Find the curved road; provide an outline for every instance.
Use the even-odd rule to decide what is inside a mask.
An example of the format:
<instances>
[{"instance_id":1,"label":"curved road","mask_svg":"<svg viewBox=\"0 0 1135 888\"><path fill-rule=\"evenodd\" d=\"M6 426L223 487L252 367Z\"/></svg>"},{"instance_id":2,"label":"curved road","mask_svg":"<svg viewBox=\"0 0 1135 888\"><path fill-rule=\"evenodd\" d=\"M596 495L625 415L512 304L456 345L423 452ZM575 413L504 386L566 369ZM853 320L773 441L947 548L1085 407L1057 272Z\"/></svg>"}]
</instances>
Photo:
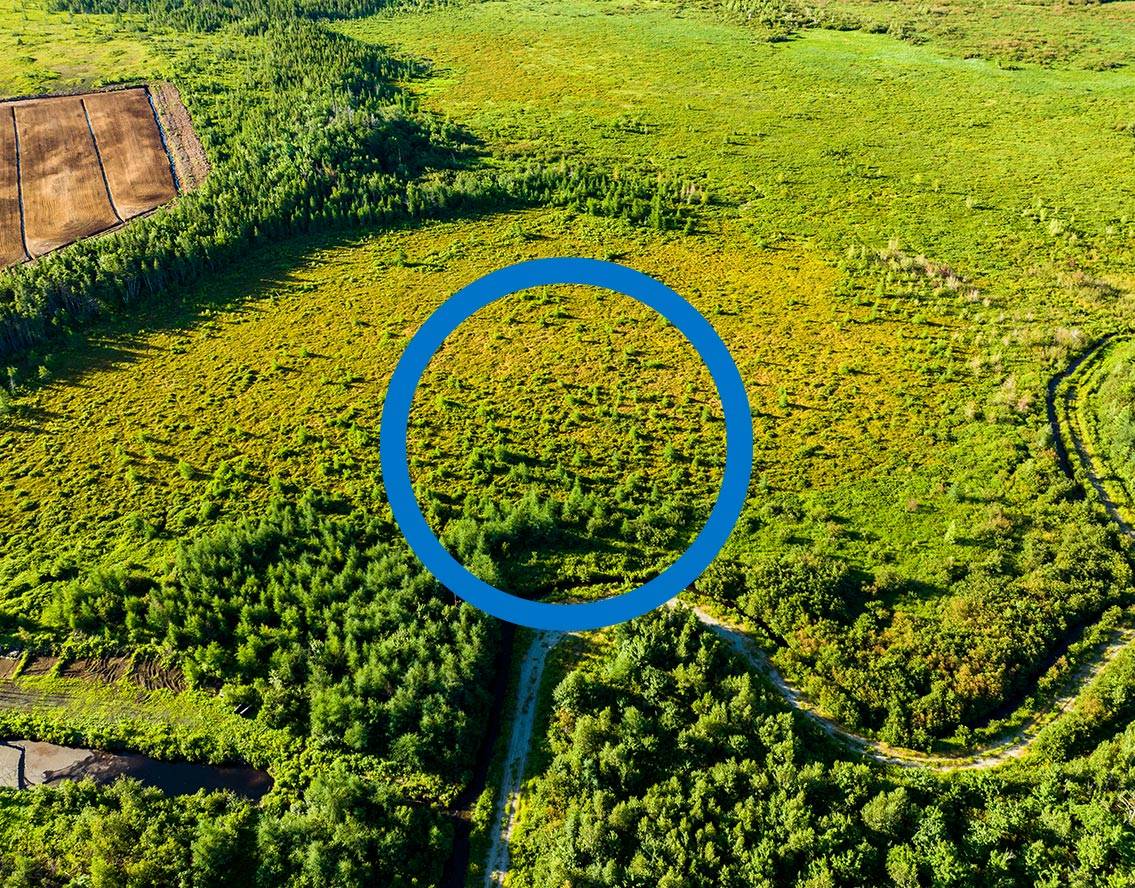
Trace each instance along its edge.
<instances>
[{"instance_id":1,"label":"curved road","mask_svg":"<svg viewBox=\"0 0 1135 888\"><path fill-rule=\"evenodd\" d=\"M893 747L849 730L820 714L797 689L791 686L745 633L698 608L693 608L698 619L725 640L758 671L763 675L792 707L815 723L830 737L882 764L911 768L926 768L939 771L987 769L1022 756L1037 738L1041 726L1036 717L996 741L962 756L937 756L909 749ZM1124 535L1135 540L1135 530L1122 516L1100 481L1098 466L1085 446L1074 423L1061 424L1058 402L1062 396L1069 411L1074 404L1079 388L1073 384L1062 392L1060 386L1116 339L1108 334L1070 362L1065 369L1050 380L1046 394L1046 410L1059 463L1071 480L1076 481L1074 465L1068 454L1074 454L1088 481L1109 516ZM1045 716L1057 716L1070 708L1083 690L1119 652L1135 640L1135 629L1125 628L1116 631L1094 660L1076 673L1068 683L1068 692L1053 702Z\"/></svg>"},{"instance_id":2,"label":"curved road","mask_svg":"<svg viewBox=\"0 0 1135 888\"><path fill-rule=\"evenodd\" d=\"M697 608L692 610L700 621L726 641L755 669L760 672L790 705L821 728L828 736L882 764L911 768L926 768L942 772L991 768L1024 755L1039 734L1040 725L1035 718L994 743L975 749L965 756L938 756L888 745L848 730L817 712L801 694L784 679L763 653L746 634ZM1079 671L1071 683L1071 692L1055 701L1047 712L1058 715L1071 707L1081 692L1118 653L1135 639L1135 630L1124 629L1116 632L1112 640L1100 653L1092 664Z\"/></svg>"},{"instance_id":3,"label":"curved road","mask_svg":"<svg viewBox=\"0 0 1135 888\"><path fill-rule=\"evenodd\" d=\"M847 729L816 711L797 689L788 683L756 644L743 631L694 606L691 611L706 626L726 642L772 685L791 707L818 726L830 738L882 764L907 768L923 768L941 772L990 768L1023 756L1038 736L1040 726L1035 718L994 743L957 757L938 756L890 746ZM536 712L536 702L547 654L562 638L562 633L538 632L522 664L517 708L502 779L486 871L485 888L503 885L509 864L509 840L515 826L520 793ZM1057 407L1058 398L1065 397L1069 405L1075 402L1075 386L1062 395L1060 385L1112 339L1109 335L1080 355L1048 383L1046 407L1059 461L1064 472L1076 480L1069 452L1073 453L1098 498L1123 534L1135 539L1135 528L1125 521L1099 481L1099 469L1073 425L1062 428ZM1052 704L1047 715L1058 715L1072 707L1081 692L1123 648L1135 641L1135 628L1118 630L1090 665L1083 667L1069 682L1068 692ZM678 605L675 598L668 605Z\"/></svg>"}]
</instances>

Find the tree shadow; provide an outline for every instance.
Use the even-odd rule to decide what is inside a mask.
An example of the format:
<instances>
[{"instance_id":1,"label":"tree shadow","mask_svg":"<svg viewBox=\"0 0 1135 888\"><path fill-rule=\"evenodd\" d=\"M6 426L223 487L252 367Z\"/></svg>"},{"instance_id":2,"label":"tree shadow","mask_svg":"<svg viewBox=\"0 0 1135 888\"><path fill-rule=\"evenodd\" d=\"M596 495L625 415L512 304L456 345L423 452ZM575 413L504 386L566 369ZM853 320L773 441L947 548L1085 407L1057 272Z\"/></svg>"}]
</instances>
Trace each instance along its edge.
<instances>
[{"instance_id":1,"label":"tree shadow","mask_svg":"<svg viewBox=\"0 0 1135 888\"><path fill-rule=\"evenodd\" d=\"M393 209L384 222L290 223L286 234L257 232L238 245L209 243L145 253L113 238L81 241L64 248L73 264L94 270L107 252L128 253L117 299L78 293L63 298L87 306L59 325L60 307L47 300L40 316L11 316L0 321L0 334L6 333L5 362L21 370L17 395L60 383L83 389L92 373L128 366L156 350L148 340L152 333L194 329L207 321L212 313L243 314L264 311L258 303L277 291L298 285L296 271L325 249L356 246L379 235L414 229L438 221L474 220L508 213L547 202L518 195L526 191L493 166L484 140L468 128L418 110L413 117L394 115L361 139L348 174L361 184L375 174L391 177L397 194L404 196L417 189L428 205L434 198L429 189L449 185L435 205ZM399 57L389 46L368 44L385 55L389 76L403 84L421 82L437 73L431 63L423 59ZM168 276L187 275L181 282L151 284L144 272L163 263L172 267ZM25 410L11 411L15 420L33 427L50 417ZM403 86L384 81L392 97L413 105L415 99ZM159 288L152 298L128 298L132 287L144 291L151 286ZM51 361L50 378L42 379L36 367ZM272 218L256 221L263 229L280 228ZM92 306L97 302L115 304L111 314ZM19 334L22 327L58 332ZM136 220L132 225L158 225L154 218ZM221 193L222 197L241 197L240 193ZM345 175L336 168L330 175Z\"/></svg>"}]
</instances>

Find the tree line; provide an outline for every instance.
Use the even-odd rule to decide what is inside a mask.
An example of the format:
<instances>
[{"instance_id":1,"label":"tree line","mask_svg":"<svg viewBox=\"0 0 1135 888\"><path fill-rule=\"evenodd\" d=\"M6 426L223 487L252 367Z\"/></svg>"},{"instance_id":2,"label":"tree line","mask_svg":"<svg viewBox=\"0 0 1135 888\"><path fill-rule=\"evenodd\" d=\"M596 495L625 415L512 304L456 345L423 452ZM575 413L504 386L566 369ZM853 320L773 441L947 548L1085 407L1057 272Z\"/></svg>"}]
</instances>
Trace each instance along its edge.
<instances>
[{"instance_id":1,"label":"tree line","mask_svg":"<svg viewBox=\"0 0 1135 888\"><path fill-rule=\"evenodd\" d=\"M663 611L614 628L612 641L578 663L557 686L545 739L551 762L536 779L509 884L520 886L737 886L927 885L979 886L1124 884L1135 858L1135 838L1129 822L1135 731L1129 729L1084 758L1061 764L1040 760L1024 768L943 776L927 772L886 772L861 762L842 760L814 725L794 714L731 650L688 613Z\"/></svg>"},{"instance_id":2,"label":"tree line","mask_svg":"<svg viewBox=\"0 0 1135 888\"><path fill-rule=\"evenodd\" d=\"M635 169L612 172L566 157L527 157L497 167L483 164L468 132L423 110L393 81L413 75L414 66L333 31L310 18L336 8L342 15L369 12L375 4L278 4L258 1L204 5L154 0L127 3L69 0L65 8L83 13L142 12L176 28L221 29L214 38L225 52L202 54L183 52L175 60L175 79L190 110L211 163L211 172L198 190L108 236L81 242L0 275L0 357L13 358L72 333L96 318L154 302L253 251L257 245L289 236L351 228L382 228L445 215L482 213L522 205L551 205L618 217L664 229L688 223L692 211L682 182Z\"/></svg>"},{"instance_id":3,"label":"tree line","mask_svg":"<svg viewBox=\"0 0 1135 888\"><path fill-rule=\"evenodd\" d=\"M127 783L100 789L87 784L27 792L0 790L0 804L11 805L0 826L11 838L0 852L0 871L15 873L5 885L63 885L88 876L105 884L223 885L238 872L259 885L432 885L438 882L454 834L448 810L468 781L485 734L501 630L499 622L461 602L424 571L395 528L383 503L353 504L309 492L297 501L281 494L258 516L236 519L179 544L168 562L91 572L72 580L43 615L44 625L59 635L101 639L122 650L160 648L181 664L191 685L214 692L263 726L292 738L288 744L277 740L273 769L278 785L261 808L219 793L185 801ZM558 534L554 508L529 500L496 511L480 528L458 525L445 541L491 580L502 574L502 553Z\"/></svg>"}]
</instances>

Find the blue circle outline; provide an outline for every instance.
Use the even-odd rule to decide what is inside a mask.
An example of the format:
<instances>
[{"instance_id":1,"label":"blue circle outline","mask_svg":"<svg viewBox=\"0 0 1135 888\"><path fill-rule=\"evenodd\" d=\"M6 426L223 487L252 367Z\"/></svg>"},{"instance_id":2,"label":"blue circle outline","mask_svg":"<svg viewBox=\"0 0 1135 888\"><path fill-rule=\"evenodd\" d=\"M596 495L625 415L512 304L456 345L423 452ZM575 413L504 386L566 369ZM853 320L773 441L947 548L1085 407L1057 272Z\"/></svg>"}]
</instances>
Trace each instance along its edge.
<instances>
[{"instance_id":1,"label":"blue circle outline","mask_svg":"<svg viewBox=\"0 0 1135 888\"><path fill-rule=\"evenodd\" d=\"M724 546L738 520L746 500L753 459L752 414L743 381L729 351L713 327L690 303L664 284L639 271L612 262L574 257L562 257L523 261L487 274L464 287L442 304L412 337L391 376L382 410L380 426L380 468L392 512L409 545L425 567L453 593L491 615L516 624L543 630L578 631L613 625L647 613L679 593L700 576ZM625 593L599 600L572 604L555 604L526 600L505 592L473 575L445 549L429 527L418 503L409 472L407 448L408 421L414 395L426 367L447 337L474 313L498 299L527 288L558 284L591 285L624 294L654 309L683 333L707 366L721 399L726 430L726 460L718 497L703 528L682 555L656 577Z\"/></svg>"}]
</instances>

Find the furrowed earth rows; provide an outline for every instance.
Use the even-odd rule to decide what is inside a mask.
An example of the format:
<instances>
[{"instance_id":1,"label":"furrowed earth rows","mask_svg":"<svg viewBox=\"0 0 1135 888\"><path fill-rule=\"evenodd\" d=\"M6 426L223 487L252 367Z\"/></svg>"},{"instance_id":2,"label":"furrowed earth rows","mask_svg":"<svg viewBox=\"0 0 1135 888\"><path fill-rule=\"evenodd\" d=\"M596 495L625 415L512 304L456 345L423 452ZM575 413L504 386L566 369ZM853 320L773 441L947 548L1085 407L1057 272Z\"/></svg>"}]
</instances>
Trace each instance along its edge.
<instances>
[{"instance_id":1,"label":"furrowed earth rows","mask_svg":"<svg viewBox=\"0 0 1135 888\"><path fill-rule=\"evenodd\" d=\"M22 184L22 164L19 129L16 118L14 108L9 109L14 136L16 168L17 200L21 241L26 259L31 259L31 254L27 243L26 228L24 217L23 189Z\"/></svg>"},{"instance_id":2,"label":"furrowed earth rows","mask_svg":"<svg viewBox=\"0 0 1135 888\"><path fill-rule=\"evenodd\" d=\"M124 221L117 207L111 191L102 156L91 120L87 104L85 99L80 99L81 104L97 162L108 201L113 212L120 225Z\"/></svg>"}]
</instances>

